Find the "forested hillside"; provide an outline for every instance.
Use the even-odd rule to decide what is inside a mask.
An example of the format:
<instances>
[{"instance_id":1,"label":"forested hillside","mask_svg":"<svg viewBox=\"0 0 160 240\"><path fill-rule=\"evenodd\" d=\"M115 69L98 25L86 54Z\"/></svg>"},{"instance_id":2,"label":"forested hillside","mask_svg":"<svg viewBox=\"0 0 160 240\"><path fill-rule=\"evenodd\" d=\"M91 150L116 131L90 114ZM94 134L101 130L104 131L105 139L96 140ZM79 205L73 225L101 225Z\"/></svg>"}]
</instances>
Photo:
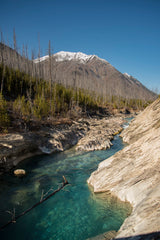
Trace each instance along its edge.
<instances>
[{"instance_id":1,"label":"forested hillside","mask_svg":"<svg viewBox=\"0 0 160 240\"><path fill-rule=\"evenodd\" d=\"M120 73L104 60L102 61L97 57L93 56L85 62L73 60L56 61L57 55L51 55L51 48L49 42L48 56L43 59L39 57L38 60L34 61L34 54L32 54L32 60L29 60L27 48L23 49L22 54L19 54L17 50L16 41L13 49L2 43L0 45L0 131L7 131L16 128L24 128L29 129L31 124L39 121L47 123L58 117L77 118L83 115L90 116L94 114L111 114L113 109L118 109L119 111L127 109L129 110L134 109L134 111L143 109L156 95L143 87L138 81L131 79L126 80L127 77ZM122 90L128 92L128 88L130 86L133 94L136 86L143 89L141 92L146 94L139 94L139 98L132 94L130 97L123 93L120 85L116 84L117 74L118 74L128 82L128 85L122 84L123 87L127 86ZM105 80L106 75L109 80L113 84L109 85ZM106 63L108 67L105 70ZM113 72L108 69L113 69ZM118 80L120 82L124 79ZM107 89L109 89L109 94Z\"/></svg>"},{"instance_id":2,"label":"forested hillside","mask_svg":"<svg viewBox=\"0 0 160 240\"><path fill-rule=\"evenodd\" d=\"M41 120L48 119L54 117L60 116L67 117L77 117L74 115L80 114L89 110L97 110L99 105L98 100L93 97L83 90L76 91L70 88L65 88L64 86L55 83L50 85L50 83L42 79L36 78L18 70L15 70L1 64L0 67L0 85L3 86L3 91L1 87L0 100L0 118L1 128L8 128L11 124L11 120L16 119L23 120L26 124L31 120ZM3 78L3 84L1 83Z\"/></svg>"},{"instance_id":3,"label":"forested hillside","mask_svg":"<svg viewBox=\"0 0 160 240\"><path fill-rule=\"evenodd\" d=\"M0 62L12 68L17 69L26 73L32 76L44 79L56 83L61 84L68 88L69 87L76 89L82 88L95 95L102 98L103 102L111 101L112 96L120 97L128 99L139 99L147 101L149 100L153 100L156 98L156 94L151 91L141 84L138 80L131 76L127 74L123 74L113 67L109 62L94 55L87 55L82 53L60 52L52 55L52 48L49 40L48 51L47 49L48 55L41 58L40 49L38 55L38 59L34 51L29 54L27 46L22 48L20 55L17 49L16 40L14 40L14 49L11 48L1 43L0 46ZM29 55L30 55L32 60L29 60Z\"/></svg>"}]
</instances>

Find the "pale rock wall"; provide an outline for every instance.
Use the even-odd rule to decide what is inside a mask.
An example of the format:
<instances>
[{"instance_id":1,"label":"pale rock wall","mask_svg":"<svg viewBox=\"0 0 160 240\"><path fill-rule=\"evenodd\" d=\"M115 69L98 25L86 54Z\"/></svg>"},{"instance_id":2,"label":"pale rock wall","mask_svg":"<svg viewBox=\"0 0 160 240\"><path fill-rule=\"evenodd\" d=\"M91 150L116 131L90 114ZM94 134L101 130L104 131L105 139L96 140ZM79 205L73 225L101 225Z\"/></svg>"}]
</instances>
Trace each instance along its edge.
<instances>
[{"instance_id":1,"label":"pale rock wall","mask_svg":"<svg viewBox=\"0 0 160 240\"><path fill-rule=\"evenodd\" d=\"M88 183L93 186L95 192L102 192L109 191L117 196L124 201L128 201L132 204L133 208L132 214L126 219L119 232L116 238L122 238L160 231L160 99L157 99L154 103L145 109L131 124L122 134L125 141L129 143L125 148L110 158L105 160L99 164L98 169L94 172L92 174L88 180Z\"/></svg>"}]
</instances>

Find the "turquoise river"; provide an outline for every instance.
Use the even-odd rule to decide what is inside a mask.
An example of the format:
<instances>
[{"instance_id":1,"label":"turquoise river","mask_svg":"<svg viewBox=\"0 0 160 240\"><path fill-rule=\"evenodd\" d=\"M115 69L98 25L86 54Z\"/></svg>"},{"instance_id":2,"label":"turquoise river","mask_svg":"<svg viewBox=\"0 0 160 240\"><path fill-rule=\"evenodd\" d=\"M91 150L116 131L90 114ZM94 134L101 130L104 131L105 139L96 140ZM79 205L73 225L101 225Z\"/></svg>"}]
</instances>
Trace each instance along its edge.
<instances>
[{"instance_id":1,"label":"turquoise river","mask_svg":"<svg viewBox=\"0 0 160 240\"><path fill-rule=\"evenodd\" d=\"M36 156L26 160L19 164L18 168L24 168L28 174L22 179L17 178L11 173L6 175L0 176L0 226L11 220L11 212L15 211L16 216L40 200L42 191L45 193L50 192L58 188L63 180L61 176L65 175L70 184L55 195L17 220L16 224L12 224L0 231L0 239L4 240L8 240L12 239L17 240L85 240L89 238L111 230L118 230L129 213L131 208L126 204L120 201L116 198L105 193L94 194L92 188L88 187L87 180L90 175L97 167L101 161L111 156L124 147L122 139L117 134L113 141L113 145L109 150L97 151L86 153L77 153L74 148L61 153L49 155Z\"/></svg>"}]
</instances>

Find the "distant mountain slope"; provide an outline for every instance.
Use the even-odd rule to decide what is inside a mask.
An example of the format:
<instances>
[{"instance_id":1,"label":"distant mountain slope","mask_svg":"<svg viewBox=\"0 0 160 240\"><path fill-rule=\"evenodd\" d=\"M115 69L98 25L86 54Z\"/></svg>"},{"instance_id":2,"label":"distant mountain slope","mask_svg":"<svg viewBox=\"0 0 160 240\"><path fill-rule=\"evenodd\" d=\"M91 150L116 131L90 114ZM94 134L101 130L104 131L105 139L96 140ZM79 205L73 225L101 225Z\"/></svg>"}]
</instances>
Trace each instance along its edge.
<instances>
[{"instance_id":1,"label":"distant mountain slope","mask_svg":"<svg viewBox=\"0 0 160 240\"><path fill-rule=\"evenodd\" d=\"M52 79L53 83L54 82L60 83L68 87L78 88L82 88L102 97L105 99L114 96L120 96L126 98L132 99L133 98L138 99L151 100L155 99L157 95L151 91L141 84L138 80L127 74L123 74L113 67L110 63L103 59L102 59L95 55L87 55L83 53L79 52L75 53L62 51L55 54L49 57L49 55L36 59L32 61L21 55L11 48L1 43L0 44L0 61L9 66L13 68L17 68L30 74L43 78L47 80Z\"/></svg>"},{"instance_id":2,"label":"distant mountain slope","mask_svg":"<svg viewBox=\"0 0 160 240\"><path fill-rule=\"evenodd\" d=\"M53 79L57 82L64 84L66 86L70 86L76 88L83 88L95 93L104 97L109 96L121 96L127 98L132 98L148 100L153 100L156 96L156 94L149 90L144 86L136 79L128 74L123 74L113 67L109 62L94 55L87 55L83 53L60 52L55 54L51 56L52 68L54 72ZM45 70L47 79L48 77L49 70L48 68L49 56L47 56L39 59L39 63ZM35 60L36 64L38 61Z\"/></svg>"},{"instance_id":3,"label":"distant mountain slope","mask_svg":"<svg viewBox=\"0 0 160 240\"><path fill-rule=\"evenodd\" d=\"M10 47L7 46L7 45L0 43L0 63L4 63L2 64L6 65L11 68L18 69L21 71L25 71L27 73L31 73L31 71L34 67L35 69L35 64L30 60L25 57L27 56L22 56L22 55L18 53L19 52L15 50ZM26 55L26 54L27 53L23 54Z\"/></svg>"}]
</instances>

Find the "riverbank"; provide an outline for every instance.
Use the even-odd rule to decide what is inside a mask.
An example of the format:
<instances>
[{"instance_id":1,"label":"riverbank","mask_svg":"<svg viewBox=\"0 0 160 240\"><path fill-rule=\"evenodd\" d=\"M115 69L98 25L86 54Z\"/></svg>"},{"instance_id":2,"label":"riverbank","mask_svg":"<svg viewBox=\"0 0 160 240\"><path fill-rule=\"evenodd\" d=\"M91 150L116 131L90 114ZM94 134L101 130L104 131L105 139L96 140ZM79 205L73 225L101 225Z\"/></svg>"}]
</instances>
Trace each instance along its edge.
<instances>
[{"instance_id":1,"label":"riverbank","mask_svg":"<svg viewBox=\"0 0 160 240\"><path fill-rule=\"evenodd\" d=\"M115 239L159 239L160 237L160 190L159 192L160 176L159 172L160 164L160 150L159 146L160 140L160 99L158 99L140 114L133 121L127 129L123 131L121 135L123 138L129 145L119 152L110 158L100 163L97 170L93 172L87 182L94 188L94 192L104 192L108 191L117 196L123 201L127 201L131 203L133 207L132 213L125 221L119 231ZM93 239L106 239L104 235Z\"/></svg>"},{"instance_id":2,"label":"riverbank","mask_svg":"<svg viewBox=\"0 0 160 240\"><path fill-rule=\"evenodd\" d=\"M122 129L123 117L121 116L114 116L101 119L91 118L84 119L80 119L76 121L71 121L58 124L54 125L44 126L41 127L37 130L25 132L13 133L2 135L0 137L0 174L10 170L15 167L18 163L27 158L35 155L46 154L50 154L56 152L60 152L70 148L77 144L77 151L88 151L99 150L108 148L112 145L111 141L115 134L119 133Z\"/></svg>"},{"instance_id":3,"label":"riverbank","mask_svg":"<svg viewBox=\"0 0 160 240\"><path fill-rule=\"evenodd\" d=\"M100 151L83 152L74 150L76 146L63 152L56 153L49 155L34 156L21 162L16 168L26 169L26 175L22 178L18 178L13 175L13 170L0 176L0 182L1 186L0 191L0 213L1 211L0 227L10 220L10 215L5 211L12 210L15 206L16 212L16 216L30 207L41 199L43 193L47 196L51 192L59 188L63 179L62 176L64 175L70 184L62 191L57 194L45 203L20 219L14 224L0 232L1 239L12 239L21 240L27 236L31 239L50 239L59 240L57 239L71 240L76 239L83 240L89 237L94 236L113 229L118 230L126 218L130 213L130 206L114 197L107 196L106 194L94 194L90 188L88 188L87 181L92 171L96 169L99 163L109 156L111 156L124 147L124 143L119 136L115 136L112 142L113 146L109 149Z\"/></svg>"}]
</instances>

